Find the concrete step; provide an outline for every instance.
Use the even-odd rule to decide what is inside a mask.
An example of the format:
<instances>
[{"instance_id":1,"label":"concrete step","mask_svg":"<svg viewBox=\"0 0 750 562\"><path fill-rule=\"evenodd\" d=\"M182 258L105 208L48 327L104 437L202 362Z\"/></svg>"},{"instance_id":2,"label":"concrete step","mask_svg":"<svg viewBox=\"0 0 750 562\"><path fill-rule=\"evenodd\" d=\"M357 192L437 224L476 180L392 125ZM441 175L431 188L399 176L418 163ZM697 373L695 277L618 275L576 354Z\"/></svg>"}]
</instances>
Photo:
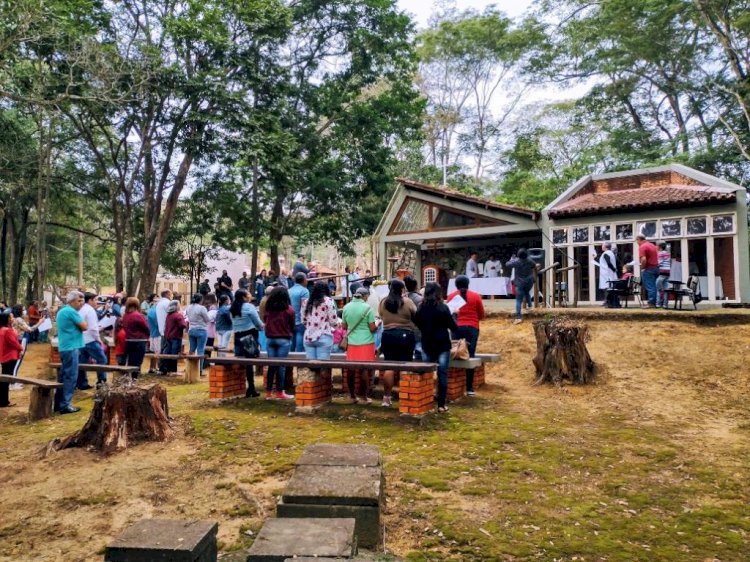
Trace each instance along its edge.
<instances>
[{"instance_id":1,"label":"concrete step","mask_svg":"<svg viewBox=\"0 0 750 562\"><path fill-rule=\"evenodd\" d=\"M299 557L352 559L357 553L357 541L355 535L355 520L351 518L334 519L326 518L281 518L267 520L247 554L246 562L283 562L289 558Z\"/></svg>"}]
</instances>

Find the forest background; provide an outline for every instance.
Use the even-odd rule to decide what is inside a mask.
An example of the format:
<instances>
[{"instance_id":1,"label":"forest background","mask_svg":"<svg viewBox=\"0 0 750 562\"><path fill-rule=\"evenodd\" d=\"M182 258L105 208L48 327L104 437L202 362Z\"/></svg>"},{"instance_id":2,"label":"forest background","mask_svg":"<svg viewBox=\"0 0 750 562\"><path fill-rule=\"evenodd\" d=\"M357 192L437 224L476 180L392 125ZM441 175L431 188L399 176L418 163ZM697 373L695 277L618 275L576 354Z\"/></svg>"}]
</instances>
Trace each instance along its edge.
<instances>
[{"instance_id":1,"label":"forest background","mask_svg":"<svg viewBox=\"0 0 750 562\"><path fill-rule=\"evenodd\" d=\"M458 10L453 2L439 2L426 28L418 32L411 17L388 0L0 0L0 297L10 303L41 298L45 290L75 282L82 256L83 285L94 287L114 285L142 298L152 291L159 269L196 276L219 248L251 253L254 268L259 251L269 250L271 268L278 270L280 241L286 237L334 246L344 255L351 254L356 240L371 235L395 186L393 177L402 176L528 207L541 208L574 181L585 174L679 162L746 186L750 173L750 0L536 0L522 15L510 18L497 8ZM551 103L535 93L553 89L562 95Z\"/></svg>"}]
</instances>

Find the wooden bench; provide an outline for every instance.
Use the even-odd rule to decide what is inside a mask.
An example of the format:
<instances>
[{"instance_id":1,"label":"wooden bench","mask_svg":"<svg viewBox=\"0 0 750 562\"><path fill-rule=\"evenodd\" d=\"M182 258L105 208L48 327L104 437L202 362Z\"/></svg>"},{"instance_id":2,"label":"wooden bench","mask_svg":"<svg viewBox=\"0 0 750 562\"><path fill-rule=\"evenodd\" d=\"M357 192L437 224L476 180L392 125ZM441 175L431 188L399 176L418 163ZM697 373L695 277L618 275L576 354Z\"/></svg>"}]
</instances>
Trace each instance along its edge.
<instances>
[{"instance_id":1,"label":"wooden bench","mask_svg":"<svg viewBox=\"0 0 750 562\"><path fill-rule=\"evenodd\" d=\"M134 366L104 365L85 363L79 363L78 369L87 372L98 372L102 371L106 372L133 373L137 373L138 368ZM48 371L50 376L56 379L58 370L62 367L62 363L58 362L50 362L48 365Z\"/></svg>"},{"instance_id":2,"label":"wooden bench","mask_svg":"<svg viewBox=\"0 0 750 562\"><path fill-rule=\"evenodd\" d=\"M399 411L403 416L419 418L432 411L434 404L434 374L438 365L433 363L376 361L369 362L349 361L340 359L322 360L310 360L288 356L284 358L260 358L254 359L235 357L212 357L205 360L211 366L209 372L210 398L219 400L244 396L246 386L245 367L249 365L266 367L273 366L297 367L297 378L295 388L295 400L296 410L302 412L310 412L331 401L332 395L332 385L331 374L333 368L348 369L355 368L373 370L395 370L401 373L399 388Z\"/></svg>"},{"instance_id":3,"label":"wooden bench","mask_svg":"<svg viewBox=\"0 0 750 562\"><path fill-rule=\"evenodd\" d=\"M57 388L61 388L63 385L55 380L45 380L26 377L18 377L10 375L0 375L0 382L12 384L17 383L32 385L30 397L29 410L29 420L34 421L52 416L54 403L54 393Z\"/></svg>"},{"instance_id":4,"label":"wooden bench","mask_svg":"<svg viewBox=\"0 0 750 562\"><path fill-rule=\"evenodd\" d=\"M201 359L207 358L203 355L185 354L160 354L146 353L145 358L149 359L149 370L156 370L159 359L176 360L185 360L185 370L183 376L184 383L195 383L199 382L201 373L200 364Z\"/></svg>"}]
</instances>

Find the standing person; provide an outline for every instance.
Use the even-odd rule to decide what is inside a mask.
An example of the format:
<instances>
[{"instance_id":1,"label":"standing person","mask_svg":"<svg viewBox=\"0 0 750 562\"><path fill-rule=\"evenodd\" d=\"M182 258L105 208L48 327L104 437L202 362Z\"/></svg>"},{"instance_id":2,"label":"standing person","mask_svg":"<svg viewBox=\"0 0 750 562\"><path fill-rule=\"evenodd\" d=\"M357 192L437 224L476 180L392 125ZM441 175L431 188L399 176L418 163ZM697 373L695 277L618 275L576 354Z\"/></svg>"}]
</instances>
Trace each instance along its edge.
<instances>
[{"instance_id":1,"label":"standing person","mask_svg":"<svg viewBox=\"0 0 750 562\"><path fill-rule=\"evenodd\" d=\"M6 309L0 313L0 372L4 375L15 376L18 364L23 348L14 330L10 327L11 321L11 315L10 311ZM9 402L9 393L10 383L1 382L0 385L0 407L9 407L15 405Z\"/></svg>"},{"instance_id":2,"label":"standing person","mask_svg":"<svg viewBox=\"0 0 750 562\"><path fill-rule=\"evenodd\" d=\"M291 305L288 291L284 287L278 286L271 290L265 308L265 331L267 342L267 352L269 358L280 358L287 357L291 346L291 342L295 327L295 312ZM266 385L266 399L294 399L294 397L285 393L285 366L269 366ZM276 392L273 396L274 378L276 382Z\"/></svg>"},{"instance_id":3,"label":"standing person","mask_svg":"<svg viewBox=\"0 0 750 562\"><path fill-rule=\"evenodd\" d=\"M415 278L408 274L404 279L404 283L407 291L407 296L414 304L417 309L423 300L423 296L417 291L418 284ZM415 337L416 341L415 346L415 360L420 361L422 360L422 355L421 334L418 328L415 331Z\"/></svg>"},{"instance_id":4,"label":"standing person","mask_svg":"<svg viewBox=\"0 0 750 562\"><path fill-rule=\"evenodd\" d=\"M478 265L477 260L478 257L476 252L471 252L468 260L466 264L466 271L465 273L467 277L472 278L479 277Z\"/></svg>"},{"instance_id":5,"label":"standing person","mask_svg":"<svg viewBox=\"0 0 750 562\"><path fill-rule=\"evenodd\" d=\"M301 272L308 276L309 270L305 265L305 256L301 253L298 258L293 267L293 275L296 281L296 275Z\"/></svg>"},{"instance_id":6,"label":"standing person","mask_svg":"<svg viewBox=\"0 0 750 562\"><path fill-rule=\"evenodd\" d=\"M520 249L517 255L512 257L506 264L506 267L514 270L514 283L516 291L516 317L513 324L518 324L522 322L522 303L525 298L527 309L531 309L531 294L537 269L537 264L528 257L528 252L524 249ZM458 289L458 278L455 285ZM481 296L479 298L481 304ZM461 325L459 320L459 326Z\"/></svg>"},{"instance_id":7,"label":"standing person","mask_svg":"<svg viewBox=\"0 0 750 562\"><path fill-rule=\"evenodd\" d=\"M240 289L249 290L251 281L247 274L247 273L248 272L243 270L241 278L238 281L238 288Z\"/></svg>"},{"instance_id":8,"label":"standing person","mask_svg":"<svg viewBox=\"0 0 750 562\"><path fill-rule=\"evenodd\" d=\"M459 328L453 333L456 339L466 339L470 357L474 358L480 333L480 321L484 319L485 313L481 297L478 293L469 290L469 279L465 276L458 276L455 282L456 290L447 297L449 303L456 295L460 295L466 303L458 311L456 324ZM471 396L475 395L473 384L474 380L474 369L466 369L466 375L467 395Z\"/></svg>"},{"instance_id":9,"label":"standing person","mask_svg":"<svg viewBox=\"0 0 750 562\"><path fill-rule=\"evenodd\" d=\"M91 363L101 365L108 365L108 360L103 350L98 323L98 316L96 310L96 305L97 295L93 293L87 292L84 295L84 303L79 312L80 315L87 324L87 329L83 332L84 346L81 351L79 357L79 363ZM88 381L86 372L79 369L77 384L78 389L84 390L92 388ZM97 387L107 383L107 371L97 371Z\"/></svg>"},{"instance_id":10,"label":"standing person","mask_svg":"<svg viewBox=\"0 0 750 562\"><path fill-rule=\"evenodd\" d=\"M227 275L227 270L222 270L222 276L218 279L219 285L219 289L221 294L227 294L231 298L233 286L233 282L231 278Z\"/></svg>"},{"instance_id":11,"label":"standing person","mask_svg":"<svg viewBox=\"0 0 750 562\"><path fill-rule=\"evenodd\" d=\"M192 296L191 300L191 304L187 307L186 314L189 326L188 334L189 342L189 354L204 355L208 336L208 328L210 320L207 308L203 304L204 297L198 293ZM200 360L200 374L202 375L204 360Z\"/></svg>"},{"instance_id":12,"label":"standing person","mask_svg":"<svg viewBox=\"0 0 750 562\"><path fill-rule=\"evenodd\" d=\"M50 318L50 314L47 301L42 301L41 306L40 304L39 312L42 322L45 320ZM39 341L43 343L48 343L49 330L45 330L39 332Z\"/></svg>"},{"instance_id":13,"label":"standing person","mask_svg":"<svg viewBox=\"0 0 750 562\"><path fill-rule=\"evenodd\" d=\"M137 379L140 373L146 351L146 347L151 333L146 320L140 312L139 300L135 297L130 297L126 299L123 318L122 319L122 326L125 332L127 365L137 367L138 371L132 373L132 378Z\"/></svg>"},{"instance_id":14,"label":"standing person","mask_svg":"<svg viewBox=\"0 0 750 562\"><path fill-rule=\"evenodd\" d=\"M180 311L180 304L178 300L172 300L169 305L167 312L165 331L166 350L165 354L170 355L177 355L181 353L183 343L184 331L188 328L186 320L184 316ZM164 359L160 370L164 376L169 372L173 373L177 371L177 359Z\"/></svg>"},{"instance_id":15,"label":"standing person","mask_svg":"<svg viewBox=\"0 0 750 562\"><path fill-rule=\"evenodd\" d=\"M657 299L657 307L667 309L669 305L669 296L666 290L671 273L671 254L667 242L661 242L657 254L659 273L656 281Z\"/></svg>"},{"instance_id":16,"label":"standing person","mask_svg":"<svg viewBox=\"0 0 750 562\"><path fill-rule=\"evenodd\" d=\"M333 331L338 323L337 309L333 300L328 296L329 292L327 285L324 281L318 281L314 285L303 311L301 319L304 326L304 346L307 359L316 359L329 360L333 344Z\"/></svg>"},{"instance_id":17,"label":"standing person","mask_svg":"<svg viewBox=\"0 0 750 562\"><path fill-rule=\"evenodd\" d=\"M140 308L141 314L147 315L149 310L157 296L155 293L151 293L145 300L141 302Z\"/></svg>"},{"instance_id":18,"label":"standing person","mask_svg":"<svg viewBox=\"0 0 750 562\"><path fill-rule=\"evenodd\" d=\"M156 303L156 315L160 338L160 345L159 352L162 354L168 354L167 350L168 344L165 336L166 320L168 313L168 309L172 300L173 293L168 289L162 291L160 300ZM169 364L164 365L163 360L160 359L158 369L161 374L167 374Z\"/></svg>"},{"instance_id":19,"label":"standing person","mask_svg":"<svg viewBox=\"0 0 750 562\"><path fill-rule=\"evenodd\" d=\"M161 334L159 330L159 326L157 316L156 302L152 302L146 316L148 327L149 325L149 344L150 352L157 355L161 352Z\"/></svg>"},{"instance_id":20,"label":"standing person","mask_svg":"<svg viewBox=\"0 0 750 562\"><path fill-rule=\"evenodd\" d=\"M205 296L202 304L206 307L208 313L209 321L207 329L207 333L206 348L213 348L218 343L216 340L217 333L216 328L216 317L218 313L218 305L216 296L214 293L210 293ZM210 350L204 350L206 357L210 357L211 353Z\"/></svg>"},{"instance_id":21,"label":"standing person","mask_svg":"<svg viewBox=\"0 0 750 562\"><path fill-rule=\"evenodd\" d=\"M262 269L255 279L255 298L256 302L260 302L265 295L266 281L267 274L265 269Z\"/></svg>"},{"instance_id":22,"label":"standing person","mask_svg":"<svg viewBox=\"0 0 750 562\"><path fill-rule=\"evenodd\" d=\"M502 266L500 261L495 258L497 257L493 254L490 254L489 259L485 262L484 271L484 278L496 278L501 276L502 270Z\"/></svg>"},{"instance_id":23,"label":"standing person","mask_svg":"<svg viewBox=\"0 0 750 562\"><path fill-rule=\"evenodd\" d=\"M280 273L277 279L280 286L281 286L288 289L290 288L289 279L285 269L281 267Z\"/></svg>"},{"instance_id":24,"label":"standing person","mask_svg":"<svg viewBox=\"0 0 750 562\"><path fill-rule=\"evenodd\" d=\"M62 389L58 388L55 397L55 410L62 414L77 413L81 408L73 407L71 403L75 390L78 372L78 365L80 349L84 347L83 332L89 327L78 312L83 304L83 294L77 291L70 291L66 297L66 305L58 311L56 319L57 326L58 348L62 365L58 372L58 381L63 384Z\"/></svg>"},{"instance_id":25,"label":"standing person","mask_svg":"<svg viewBox=\"0 0 750 562\"><path fill-rule=\"evenodd\" d=\"M315 262L310 262L308 266L308 277L309 279L313 279L318 277L317 267L317 263Z\"/></svg>"},{"instance_id":26,"label":"standing person","mask_svg":"<svg viewBox=\"0 0 750 562\"><path fill-rule=\"evenodd\" d=\"M658 253L655 245L648 241L643 234L636 235L636 241L639 247L639 255L642 283L646 290L649 304L643 305L644 308L655 308L657 299L656 280L658 276L659 272Z\"/></svg>"},{"instance_id":27,"label":"standing person","mask_svg":"<svg viewBox=\"0 0 750 562\"><path fill-rule=\"evenodd\" d=\"M32 334L38 327L38 325L29 325L29 323L24 320L24 311L22 305L19 304L12 307L13 321L13 328L16 332L20 340L21 339L25 339L27 343L30 343Z\"/></svg>"},{"instance_id":28,"label":"standing person","mask_svg":"<svg viewBox=\"0 0 750 562\"><path fill-rule=\"evenodd\" d=\"M416 310L414 303L409 299L404 297L405 291L405 285L401 280L395 278L390 281L388 296L379 304L379 313L382 319L384 327L381 344L381 349L386 361L413 361L416 340L415 335L416 326L413 321ZM383 406L391 406L391 396L395 373L392 369L382 372L384 389Z\"/></svg>"},{"instance_id":29,"label":"standing person","mask_svg":"<svg viewBox=\"0 0 750 562\"><path fill-rule=\"evenodd\" d=\"M369 294L367 298L367 303L373 311L377 328L374 336L375 338L375 350L376 358L380 350L383 330L383 326L379 311L380 304L381 300L374 288L372 286L372 279L368 279L363 282L363 287L368 290Z\"/></svg>"},{"instance_id":30,"label":"standing person","mask_svg":"<svg viewBox=\"0 0 750 562\"><path fill-rule=\"evenodd\" d=\"M360 287L355 292L352 301L345 305L342 313L343 327L348 333L348 346L346 350L347 361L375 361L375 341L374 334L377 330L374 312L365 300L369 295L368 288ZM366 404L372 403L368 390L369 384L369 369L351 369L347 370L349 392L353 403L357 404L361 398ZM360 399L356 396L355 392L357 379L360 383Z\"/></svg>"},{"instance_id":31,"label":"standing person","mask_svg":"<svg viewBox=\"0 0 750 562\"><path fill-rule=\"evenodd\" d=\"M255 307L250 302L252 297L248 291L240 289L235 292L230 311L234 335L234 352L237 357L249 357L241 341L245 336L252 336L258 343L258 331L264 329L264 326ZM255 387L253 365L246 365L246 376L247 384L246 397L256 397L260 396Z\"/></svg>"},{"instance_id":32,"label":"standing person","mask_svg":"<svg viewBox=\"0 0 750 562\"><path fill-rule=\"evenodd\" d=\"M219 338L218 348L224 350L228 349L232 333L232 318L230 310L231 301L227 295L221 295L219 303L219 307L216 314L215 324L216 332Z\"/></svg>"},{"instance_id":33,"label":"standing person","mask_svg":"<svg viewBox=\"0 0 750 562\"><path fill-rule=\"evenodd\" d=\"M431 282L425 285L424 299L419 307L415 316L415 322L422 335L423 360L437 363L438 385L438 412L443 413L449 411L446 404L448 380L448 369L450 361L451 342L450 335L451 331L458 331L458 327L448 307L443 303L441 286L437 283Z\"/></svg>"},{"instance_id":34,"label":"standing person","mask_svg":"<svg viewBox=\"0 0 750 562\"><path fill-rule=\"evenodd\" d=\"M302 310L306 302L310 297L310 293L307 287L307 277L305 273L300 272L295 275L295 283L289 290L289 295L292 306L295 312L295 323L294 338L292 342L292 351L296 352L300 352L304 350L304 339L305 327L302 321Z\"/></svg>"},{"instance_id":35,"label":"standing person","mask_svg":"<svg viewBox=\"0 0 750 562\"><path fill-rule=\"evenodd\" d=\"M604 305L610 308L615 308L619 307L619 300L616 293L610 291L610 282L618 280L618 270L616 257L612 249L612 243L606 242L601 245L602 253L598 261L599 267L599 289L604 290L607 297Z\"/></svg>"},{"instance_id":36,"label":"standing person","mask_svg":"<svg viewBox=\"0 0 750 562\"><path fill-rule=\"evenodd\" d=\"M204 281L199 284L198 291L201 294L205 296L207 294L211 292L211 288L210 283L208 278L207 277Z\"/></svg>"},{"instance_id":37,"label":"standing person","mask_svg":"<svg viewBox=\"0 0 750 562\"><path fill-rule=\"evenodd\" d=\"M29 325L34 326L38 326L41 321L41 316L39 313L39 309L36 301L31 301L27 308L27 314ZM37 329L29 333L29 343L33 343L39 341L39 333Z\"/></svg>"}]
</instances>

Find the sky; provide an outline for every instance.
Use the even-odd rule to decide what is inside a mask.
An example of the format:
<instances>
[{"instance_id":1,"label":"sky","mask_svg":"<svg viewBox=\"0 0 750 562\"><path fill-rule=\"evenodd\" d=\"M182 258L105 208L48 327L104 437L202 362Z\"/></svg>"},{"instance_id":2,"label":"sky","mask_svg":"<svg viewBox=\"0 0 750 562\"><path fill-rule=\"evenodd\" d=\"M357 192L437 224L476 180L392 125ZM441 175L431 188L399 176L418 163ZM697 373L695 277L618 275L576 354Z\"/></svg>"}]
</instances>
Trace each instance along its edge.
<instances>
[{"instance_id":1,"label":"sky","mask_svg":"<svg viewBox=\"0 0 750 562\"><path fill-rule=\"evenodd\" d=\"M459 0L453 3L461 10L472 8L481 11L493 4L509 17L516 17L522 15L531 4L531 0ZM417 24L417 27L421 29L426 27L429 19L434 10L435 0L398 0L398 4L401 9L413 15Z\"/></svg>"}]
</instances>

